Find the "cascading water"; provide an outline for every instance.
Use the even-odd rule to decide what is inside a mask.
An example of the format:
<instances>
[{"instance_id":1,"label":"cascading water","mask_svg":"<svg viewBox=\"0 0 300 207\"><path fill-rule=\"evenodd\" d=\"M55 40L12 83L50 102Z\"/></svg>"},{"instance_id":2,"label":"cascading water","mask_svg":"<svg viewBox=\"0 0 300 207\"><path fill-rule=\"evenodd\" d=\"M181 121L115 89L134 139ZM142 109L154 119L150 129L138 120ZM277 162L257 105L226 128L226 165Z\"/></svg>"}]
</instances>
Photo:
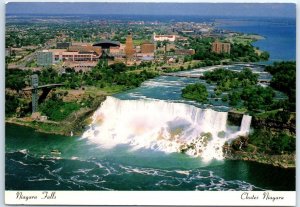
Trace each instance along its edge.
<instances>
[{"instance_id":1,"label":"cascading water","mask_svg":"<svg viewBox=\"0 0 300 207\"><path fill-rule=\"evenodd\" d=\"M211 109L201 109L194 106L181 103L175 103L158 100L122 100L112 97L107 97L100 107L93 115L93 121L89 129L83 134L83 138L87 138L91 141L100 145L106 148L110 148L120 144L128 144L133 146L133 149L146 148L168 152L184 152L193 156L201 156L204 160L219 159L223 159L223 146L226 141L233 138L233 133L228 131L226 125L228 112L218 112ZM244 132L249 131L251 117L247 116L242 123L241 129Z\"/></svg>"},{"instance_id":2,"label":"cascading water","mask_svg":"<svg viewBox=\"0 0 300 207\"><path fill-rule=\"evenodd\" d=\"M250 128L252 117L248 115L243 115L242 121L241 123L240 132L245 134L245 135L249 133L250 132Z\"/></svg>"}]
</instances>

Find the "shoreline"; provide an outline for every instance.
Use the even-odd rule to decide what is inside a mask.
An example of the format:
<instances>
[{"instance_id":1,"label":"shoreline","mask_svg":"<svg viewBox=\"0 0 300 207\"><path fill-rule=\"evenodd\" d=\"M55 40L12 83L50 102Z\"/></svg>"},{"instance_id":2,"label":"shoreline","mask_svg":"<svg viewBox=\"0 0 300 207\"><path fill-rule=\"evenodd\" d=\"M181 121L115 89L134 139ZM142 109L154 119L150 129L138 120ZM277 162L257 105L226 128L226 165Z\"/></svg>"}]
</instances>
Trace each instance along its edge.
<instances>
[{"instance_id":1,"label":"shoreline","mask_svg":"<svg viewBox=\"0 0 300 207\"><path fill-rule=\"evenodd\" d=\"M250 162L254 162L267 165L272 165L273 167L277 167L283 169L296 169L296 156L297 155L293 154L271 155L259 153L255 153L255 154L247 152L241 151L234 151L236 152L224 156L224 159L229 160L238 160Z\"/></svg>"},{"instance_id":2,"label":"shoreline","mask_svg":"<svg viewBox=\"0 0 300 207\"><path fill-rule=\"evenodd\" d=\"M106 95L103 95L96 98L90 108L82 108L70 114L67 118L62 121L57 122L51 121L45 121L35 120L29 117L21 118L6 118L4 123L16 124L16 125L29 127L33 129L38 132L49 134L52 134L66 136L70 136L71 133L76 136L80 135L84 132L85 128L89 123L89 119L92 114L100 107L102 102L106 99Z\"/></svg>"},{"instance_id":3,"label":"shoreline","mask_svg":"<svg viewBox=\"0 0 300 207\"><path fill-rule=\"evenodd\" d=\"M69 136L67 135L61 131L58 131L54 132L56 131L51 132L38 127L37 125L32 125L35 123L45 124L49 124L50 126L50 123L47 123L39 121L32 121L30 122L14 120L10 119L11 120L5 120L5 124L10 124L26 127L30 128L36 131L37 132L48 134L55 135ZM61 123L57 123L58 126Z\"/></svg>"},{"instance_id":4,"label":"shoreline","mask_svg":"<svg viewBox=\"0 0 300 207\"><path fill-rule=\"evenodd\" d=\"M295 160L295 155L291 154L276 155L272 155L257 153L253 153L242 151L234 151L229 154L225 154L224 156L224 160L237 160L250 162L254 162L280 168L285 169L295 169L296 167L295 163L296 159ZM26 122L22 122L14 120L5 120L5 124L12 124L25 127L28 127L36 131L36 132L48 134L66 136L70 136L62 131L50 132L41 128L37 127L40 125L31 125L30 123ZM82 131L74 131L74 135L79 137L82 133Z\"/></svg>"}]
</instances>

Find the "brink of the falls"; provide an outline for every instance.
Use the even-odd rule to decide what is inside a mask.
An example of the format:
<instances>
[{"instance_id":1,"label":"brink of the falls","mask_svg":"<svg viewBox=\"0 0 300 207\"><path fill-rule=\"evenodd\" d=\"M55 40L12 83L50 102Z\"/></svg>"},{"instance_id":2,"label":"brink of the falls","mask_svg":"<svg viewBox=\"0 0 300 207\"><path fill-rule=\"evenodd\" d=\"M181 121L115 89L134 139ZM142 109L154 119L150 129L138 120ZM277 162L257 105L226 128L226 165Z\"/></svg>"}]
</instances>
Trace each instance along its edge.
<instances>
[{"instance_id":1,"label":"brink of the falls","mask_svg":"<svg viewBox=\"0 0 300 207\"><path fill-rule=\"evenodd\" d=\"M249 132L251 121L251 116L244 115L239 132L232 132L227 129L227 119L228 113L215 111L211 109L202 109L194 106L181 103L175 103L159 100L122 100L112 97L108 97L94 114L92 123L89 129L83 134L83 138L86 138L104 148L111 148L119 144L130 144L134 149L145 148L167 152L184 152L193 156L201 156L204 160L219 159L223 159L223 146L226 141L233 139L241 135L245 135Z\"/></svg>"}]
</instances>

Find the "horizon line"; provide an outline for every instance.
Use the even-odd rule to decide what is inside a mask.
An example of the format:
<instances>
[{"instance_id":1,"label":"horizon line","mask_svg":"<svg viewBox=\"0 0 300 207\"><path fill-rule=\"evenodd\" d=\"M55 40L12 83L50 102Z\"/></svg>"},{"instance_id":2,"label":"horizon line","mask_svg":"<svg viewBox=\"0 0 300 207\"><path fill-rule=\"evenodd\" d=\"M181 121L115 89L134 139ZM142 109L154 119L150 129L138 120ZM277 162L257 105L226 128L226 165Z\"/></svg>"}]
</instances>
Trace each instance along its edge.
<instances>
[{"instance_id":1,"label":"horizon line","mask_svg":"<svg viewBox=\"0 0 300 207\"><path fill-rule=\"evenodd\" d=\"M267 18L291 18L295 19L295 17L291 16L271 16L265 15L267 16L251 15L242 16L240 15L234 15L230 16L226 15L219 15L207 14L209 15L203 14L200 15L196 14L187 14L189 15L183 14L119 14L113 13L109 14L109 13L104 14L86 13L7 13L4 15L40 15L44 16L49 15L57 16L62 15L66 16L71 15L82 15L101 16L108 16L112 15L119 16L175 16L192 17L190 16L197 17L244 17L242 18L249 17L257 17L262 18L260 17Z\"/></svg>"}]
</instances>

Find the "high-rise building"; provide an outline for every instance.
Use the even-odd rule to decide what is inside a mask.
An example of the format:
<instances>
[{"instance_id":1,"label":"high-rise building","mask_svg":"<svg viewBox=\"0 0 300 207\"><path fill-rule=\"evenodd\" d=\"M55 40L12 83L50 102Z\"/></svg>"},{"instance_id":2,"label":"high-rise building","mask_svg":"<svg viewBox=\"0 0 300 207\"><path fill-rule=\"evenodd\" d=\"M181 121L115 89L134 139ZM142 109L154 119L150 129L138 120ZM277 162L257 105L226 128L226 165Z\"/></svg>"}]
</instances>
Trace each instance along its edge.
<instances>
[{"instance_id":1,"label":"high-rise building","mask_svg":"<svg viewBox=\"0 0 300 207\"><path fill-rule=\"evenodd\" d=\"M216 40L216 41L212 43L212 52L219 53L230 53L231 47L230 48L230 43L223 43Z\"/></svg>"},{"instance_id":2,"label":"high-rise building","mask_svg":"<svg viewBox=\"0 0 300 207\"><path fill-rule=\"evenodd\" d=\"M126 58L129 58L130 59L134 57L134 52L135 54L133 43L132 35L131 34L127 34L129 35L126 38L125 48L125 52Z\"/></svg>"},{"instance_id":3,"label":"high-rise building","mask_svg":"<svg viewBox=\"0 0 300 207\"><path fill-rule=\"evenodd\" d=\"M53 53L47 50L44 50L37 53L37 64L40 66L49 66L53 64Z\"/></svg>"}]
</instances>

